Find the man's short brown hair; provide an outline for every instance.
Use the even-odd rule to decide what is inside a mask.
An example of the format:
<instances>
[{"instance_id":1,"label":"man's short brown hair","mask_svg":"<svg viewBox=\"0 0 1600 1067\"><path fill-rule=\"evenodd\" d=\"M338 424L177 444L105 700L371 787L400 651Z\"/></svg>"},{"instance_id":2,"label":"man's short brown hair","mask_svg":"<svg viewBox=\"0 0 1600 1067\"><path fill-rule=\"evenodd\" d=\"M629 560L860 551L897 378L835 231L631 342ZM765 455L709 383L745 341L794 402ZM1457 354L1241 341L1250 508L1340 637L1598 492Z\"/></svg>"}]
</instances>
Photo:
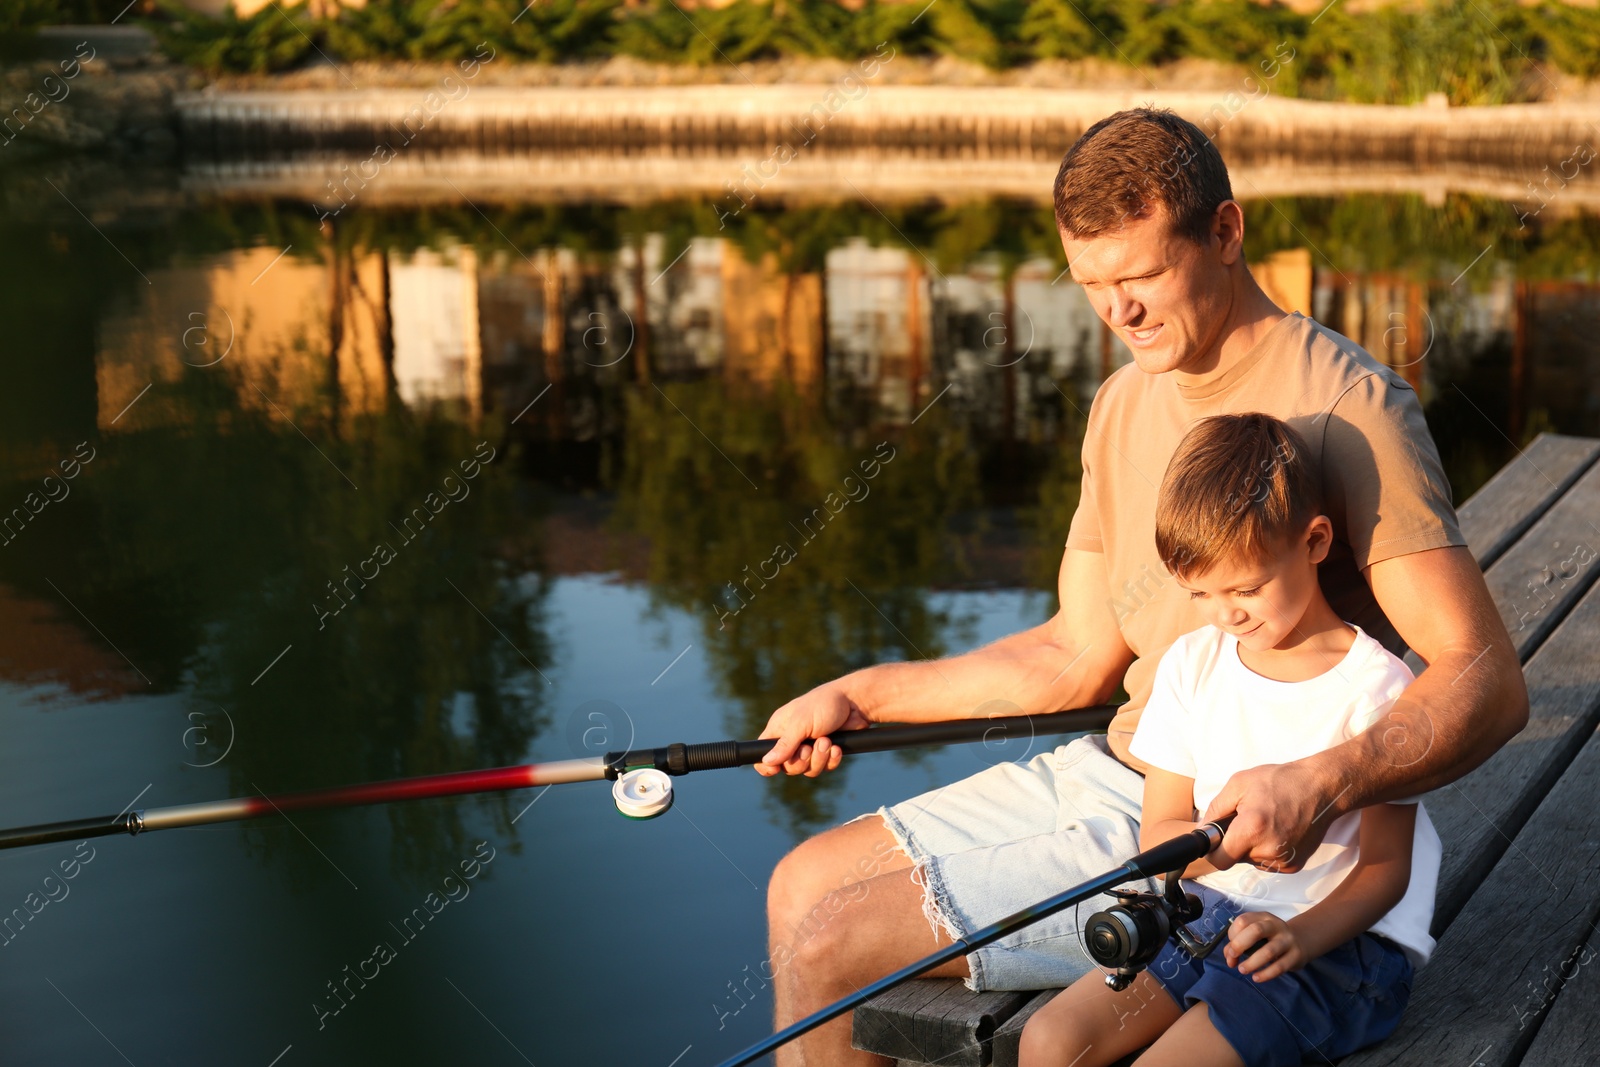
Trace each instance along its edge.
<instances>
[{"instance_id":1,"label":"man's short brown hair","mask_svg":"<svg viewBox=\"0 0 1600 1067\"><path fill-rule=\"evenodd\" d=\"M1058 229L1072 238L1089 239L1116 232L1129 222L1150 217L1158 207L1165 208L1176 231L1199 243L1207 239L1217 207L1233 197L1226 167L1214 144L1201 129L1167 109L1138 108L1121 111L1092 125L1064 154L1054 185L1053 196Z\"/></svg>"},{"instance_id":2,"label":"man's short brown hair","mask_svg":"<svg viewBox=\"0 0 1600 1067\"><path fill-rule=\"evenodd\" d=\"M1186 433L1170 461L1158 494L1155 532L1157 551L1169 570L1180 578L1202 575L1223 560L1263 560L1301 532L1322 507L1322 481L1303 438L1286 423L1262 413L1215 416L1201 420Z\"/></svg>"}]
</instances>

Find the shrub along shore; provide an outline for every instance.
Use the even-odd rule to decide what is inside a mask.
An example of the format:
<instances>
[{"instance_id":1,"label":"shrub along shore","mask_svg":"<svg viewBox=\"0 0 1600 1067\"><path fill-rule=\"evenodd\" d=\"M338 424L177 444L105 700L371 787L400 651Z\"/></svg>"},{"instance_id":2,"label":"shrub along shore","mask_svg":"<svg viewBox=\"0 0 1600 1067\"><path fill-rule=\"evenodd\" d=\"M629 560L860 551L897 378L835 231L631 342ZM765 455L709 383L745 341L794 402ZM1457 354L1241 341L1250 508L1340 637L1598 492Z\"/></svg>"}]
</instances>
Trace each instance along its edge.
<instances>
[{"instance_id":1,"label":"shrub along shore","mask_svg":"<svg viewBox=\"0 0 1600 1067\"><path fill-rule=\"evenodd\" d=\"M1248 74L1269 71L1274 94L1307 99L1410 105L1440 93L1453 105L1529 102L1559 96L1559 84L1600 78L1600 9L1545 0L1527 5L1511 0L1435 0L1354 11L1343 1L1313 13L1247 0L978 0L864 4L853 12L830 0L736 0L721 8L686 8L671 0L378 0L320 18L305 4L273 3L250 17L198 15L169 0L150 0L138 20L156 34L166 55L211 76L287 72L319 62L451 63L472 56L486 43L503 60L556 66L626 57L649 64L717 69L743 64L815 59L852 60L892 52L910 58L954 57L998 75L1043 65L1091 61L1154 72L1185 63L1226 66ZM111 20L127 0L20 0L0 17L0 32L48 22Z\"/></svg>"}]
</instances>

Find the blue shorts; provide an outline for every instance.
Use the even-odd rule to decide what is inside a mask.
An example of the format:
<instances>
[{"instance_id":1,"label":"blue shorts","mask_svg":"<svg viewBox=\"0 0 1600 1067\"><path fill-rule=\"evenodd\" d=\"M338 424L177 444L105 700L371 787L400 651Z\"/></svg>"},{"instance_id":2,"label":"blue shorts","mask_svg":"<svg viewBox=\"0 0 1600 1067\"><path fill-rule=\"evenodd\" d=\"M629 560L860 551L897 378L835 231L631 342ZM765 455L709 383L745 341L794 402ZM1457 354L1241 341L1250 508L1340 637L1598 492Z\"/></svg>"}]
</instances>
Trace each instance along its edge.
<instances>
[{"instance_id":1,"label":"blue shorts","mask_svg":"<svg viewBox=\"0 0 1600 1067\"><path fill-rule=\"evenodd\" d=\"M1212 1024L1249 1067L1300 1067L1302 1063L1331 1061L1388 1037L1395 1029L1409 999L1414 968L1403 950L1390 940L1366 932L1298 969L1259 984L1226 963L1221 946L1204 960L1196 960L1170 941L1148 970L1184 1011L1197 1002L1206 1002ZM1200 895L1208 913L1231 917L1243 911L1206 887L1185 883ZM1212 926L1204 920L1193 928L1203 935Z\"/></svg>"}]
</instances>

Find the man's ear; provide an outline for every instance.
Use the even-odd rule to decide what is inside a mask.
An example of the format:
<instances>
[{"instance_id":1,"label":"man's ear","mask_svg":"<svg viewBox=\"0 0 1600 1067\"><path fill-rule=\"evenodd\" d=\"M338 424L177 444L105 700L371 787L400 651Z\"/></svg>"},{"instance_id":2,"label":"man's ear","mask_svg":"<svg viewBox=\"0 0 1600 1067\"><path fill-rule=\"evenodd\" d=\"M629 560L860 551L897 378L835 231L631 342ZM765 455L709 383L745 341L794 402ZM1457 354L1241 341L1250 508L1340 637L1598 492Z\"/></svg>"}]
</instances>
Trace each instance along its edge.
<instances>
[{"instance_id":1,"label":"man's ear","mask_svg":"<svg viewBox=\"0 0 1600 1067\"><path fill-rule=\"evenodd\" d=\"M1312 519L1307 528L1306 535L1306 543L1309 550L1311 562L1318 565L1325 560L1329 554L1333 538L1331 521L1327 516L1319 514Z\"/></svg>"},{"instance_id":2,"label":"man's ear","mask_svg":"<svg viewBox=\"0 0 1600 1067\"><path fill-rule=\"evenodd\" d=\"M1244 219L1241 207L1236 200L1228 199L1219 204L1213 216L1211 237L1217 248L1219 257L1222 263L1230 266L1241 260L1243 253Z\"/></svg>"}]
</instances>

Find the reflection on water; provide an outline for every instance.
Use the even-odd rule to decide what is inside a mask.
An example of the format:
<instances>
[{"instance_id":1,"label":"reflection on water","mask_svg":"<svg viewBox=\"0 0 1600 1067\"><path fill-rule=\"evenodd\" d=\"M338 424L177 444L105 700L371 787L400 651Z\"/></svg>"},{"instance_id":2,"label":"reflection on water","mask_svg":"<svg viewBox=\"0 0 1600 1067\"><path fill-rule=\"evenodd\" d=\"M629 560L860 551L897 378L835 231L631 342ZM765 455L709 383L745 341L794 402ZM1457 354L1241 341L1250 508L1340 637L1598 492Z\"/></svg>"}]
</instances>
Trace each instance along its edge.
<instances>
[{"instance_id":1,"label":"reflection on water","mask_svg":"<svg viewBox=\"0 0 1600 1067\"><path fill-rule=\"evenodd\" d=\"M245 771L287 786L516 759L540 723L541 588L550 574L617 573L696 618L721 689L743 709L728 731L756 731L777 700L865 662L941 654L949 619L927 607L930 587L1051 587L1060 544L1076 498L1076 450L1097 384L1130 358L1065 273L1046 206L996 200L922 207L849 203L742 215L735 229L701 203L370 212L318 228L280 204L221 204L182 213L161 236L127 226L110 252L67 223L12 219L13 300L32 347L21 360L29 388L13 394L13 497L21 499L54 452L91 439L105 455L77 485L80 519L49 535L20 536L0 567L18 595L54 600L44 576L70 575L84 617L127 624L122 656L143 679L284 724L280 695L256 683L263 665L313 627L273 680L331 697L298 713L345 738L293 761L294 738ZM1593 218L1551 215L1533 232L1493 202L1354 197L1250 205L1254 273L1279 305L1316 315L1397 368L1421 393L1461 496L1539 429L1593 432L1594 288ZM826 783L774 789L797 830L832 818ZM453 503L439 481L472 456L492 457ZM396 525L431 493L450 508L415 534ZM104 666L63 673L71 685L117 686ZM395 666L350 685L376 659ZM505 639L497 650L478 641L487 626Z\"/></svg>"},{"instance_id":2,"label":"reflection on water","mask_svg":"<svg viewBox=\"0 0 1600 1067\"><path fill-rule=\"evenodd\" d=\"M1047 206L991 200L957 205L890 208L851 203L721 219L703 203L669 202L643 208L588 205L371 212L319 229L292 205L227 204L176 219L177 237L129 231L140 267L104 262L95 281L113 288L90 313L94 332L97 426L125 432L185 416L145 402L122 414L144 386L226 357L249 402L322 407L332 422L394 404L442 408L469 421L496 414L551 460L541 476L572 485L614 487L626 437L626 396L667 382L711 384L741 395L769 395L780 386L812 404L811 418L905 428L936 400L977 438L987 503L1028 504L1055 444L1071 440L1099 381L1129 358L1064 272ZM1593 414L1557 379L1577 337L1594 313L1595 218L1550 214L1522 227L1512 206L1465 198L1355 197L1248 204L1255 275L1281 306L1317 315L1402 371L1432 406L1476 374L1500 374L1483 413L1517 440L1546 422L1578 429ZM1470 489L1476 468L1452 466L1458 490ZM69 268L84 273L84 248L74 248Z\"/></svg>"},{"instance_id":3,"label":"reflection on water","mask_svg":"<svg viewBox=\"0 0 1600 1067\"><path fill-rule=\"evenodd\" d=\"M1038 620L1048 605L1060 546L1077 497L1077 449L1098 383L1129 358L1067 276L1046 207L991 199L959 205L830 204L747 214L724 229L706 203L520 205L355 212L322 230L300 205L201 202L156 218L99 217L103 236L43 201L3 219L0 283L11 377L1 395L0 674L11 736L8 818L20 823L116 810L150 781L147 804L588 754L628 741L572 728L577 710L601 699L641 744L755 734L778 701L871 661L935 657ZM205 1000L220 1021L243 1019L264 1063L291 1041L308 1062L450 1054L448 1040L409 1040L404 1022L459 999L423 968L349 1009L341 1037L316 1038L304 1004L330 1002L322 980L369 954L383 915L402 914L480 839L505 847L451 940L425 950L440 966L482 964L502 990L527 982L493 948L506 936L525 959L568 960L570 982L537 981L562 1018L603 1027L611 974L584 962L669 919L686 925L684 989L630 1010L661 1034L661 1063L689 1044L722 1054L762 1030L768 1007L702 1019L761 945L760 886L780 852L801 833L977 768L970 753L893 756L820 781L725 776L687 792L681 814L643 828L590 818L604 798L573 792L465 800L108 842L90 871L108 890L56 927L73 947L111 920L117 879L148 895L167 869L250 889L249 911L295 927L276 944L197 904L271 979L267 1010L244 1016ZM1255 271L1274 298L1354 336L1418 387L1460 499L1540 429L1596 434L1596 219L1550 212L1524 231L1504 204L1368 196L1249 205ZM529 1021L509 1029L555 1062L593 1061L581 1034ZM654 895L614 884L619 856L593 858L601 852L648 851L650 877L696 896ZM110 1004L102 969L61 967L94 1004ZM21 898L34 871L17 853L0 858L4 889ZM67 1025L56 994L27 987L15 997ZM126 1013L112 1018L152 1056L161 1043ZM726 913L738 936L714 949L698 938ZM170 930L187 921L180 901L149 903ZM519 1011L508 993L482 1011L507 1021Z\"/></svg>"},{"instance_id":4,"label":"reflection on water","mask_svg":"<svg viewBox=\"0 0 1600 1067\"><path fill-rule=\"evenodd\" d=\"M543 719L543 685L534 665L550 658L541 620L542 584L519 579L538 543L529 508L518 505L504 455L465 425L395 410L335 427L311 409L243 402L247 389L225 363L152 389L138 402L169 422L98 437L96 460L72 483L71 518L40 515L10 542L2 571L19 608L44 624L41 642L76 616L97 628L111 648L89 672L62 663L16 664L12 677L55 679L74 692L186 692L197 709L225 708L238 732L252 737L225 764L233 793L285 788L516 761ZM426 806L394 807L398 840L429 848L461 840L460 829ZM23 501L27 480L10 484L10 496ZM486 537L500 549L494 557L480 551ZM491 640L498 630L516 650Z\"/></svg>"}]
</instances>

